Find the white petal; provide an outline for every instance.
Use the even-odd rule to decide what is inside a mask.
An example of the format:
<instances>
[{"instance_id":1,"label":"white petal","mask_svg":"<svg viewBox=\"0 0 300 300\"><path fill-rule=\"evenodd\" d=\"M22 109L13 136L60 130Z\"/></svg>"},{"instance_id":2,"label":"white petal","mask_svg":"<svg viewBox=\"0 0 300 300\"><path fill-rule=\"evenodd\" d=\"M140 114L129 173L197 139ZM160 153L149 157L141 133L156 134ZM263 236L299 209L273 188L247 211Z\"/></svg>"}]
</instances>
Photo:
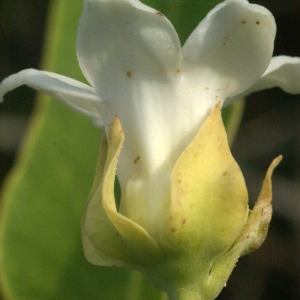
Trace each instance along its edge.
<instances>
[{"instance_id":1,"label":"white petal","mask_svg":"<svg viewBox=\"0 0 300 300\"><path fill-rule=\"evenodd\" d=\"M154 81L163 80L167 82L175 76L181 51L178 37L172 25L163 15L138 1L132 0L112 0L108 1L102 0L85 0L80 22L77 41L77 55L82 70L87 79L105 101L120 102L133 87L132 83L137 84L147 80L149 85Z\"/></svg>"},{"instance_id":2,"label":"white petal","mask_svg":"<svg viewBox=\"0 0 300 300\"><path fill-rule=\"evenodd\" d=\"M162 14L138 1L130 0L119 1L85 0L79 28L77 44L77 55L82 70L86 77L103 101L100 106L106 128L116 114L120 120L125 134L125 142L118 168L119 177L122 183L122 174L132 172L134 161L137 157L140 157L138 169L151 173L162 165L168 156L175 141L169 141L173 136L169 131L176 131L171 127L177 114L176 97L176 87L180 79L181 49L178 37L171 23Z\"/></svg>"},{"instance_id":3,"label":"white petal","mask_svg":"<svg viewBox=\"0 0 300 300\"><path fill-rule=\"evenodd\" d=\"M0 89L0 101L2 101L4 95L8 92L22 85L26 85L36 90L47 94L66 105L79 112L90 117L99 127L102 123L99 108L99 103L102 102L91 87L78 81L72 79L61 75L49 72L32 69L26 69L10 76L6 78L1 82Z\"/></svg>"},{"instance_id":4,"label":"white petal","mask_svg":"<svg viewBox=\"0 0 300 300\"><path fill-rule=\"evenodd\" d=\"M188 87L190 87L190 94L194 96L194 106L212 106L219 101L223 102L227 97L231 97L240 93L251 85L260 78L265 71L272 57L274 40L276 30L276 26L273 16L268 10L261 6L250 4L244 0L228 0L215 7L199 25L188 39L183 48L183 76Z\"/></svg>"},{"instance_id":5,"label":"white petal","mask_svg":"<svg viewBox=\"0 0 300 300\"><path fill-rule=\"evenodd\" d=\"M266 71L260 79L250 88L248 92L250 93L261 90L275 87L279 87L288 93L295 94L300 93L300 57L276 56L278 57L273 57L269 66Z\"/></svg>"},{"instance_id":6,"label":"white petal","mask_svg":"<svg viewBox=\"0 0 300 300\"><path fill-rule=\"evenodd\" d=\"M236 100L243 98L255 92L276 87L278 87L288 93L295 94L300 93L300 57L277 56L272 58L269 66L261 78L257 80L257 82L245 91L238 95L234 97L227 99L224 105L225 106L229 105Z\"/></svg>"},{"instance_id":7,"label":"white petal","mask_svg":"<svg viewBox=\"0 0 300 300\"><path fill-rule=\"evenodd\" d=\"M179 101L178 91L181 75L181 48L178 36L170 22L160 13L135 0L112 0L108 1L98 0L86 0L80 23L77 44L77 53L81 68L86 77L103 101L100 105L106 131L115 114L120 119L125 136L125 140L118 164L118 178L122 189L121 212L131 219L132 215L125 209L138 203L137 212L140 208L159 218L167 204L165 195L169 195L169 180L173 164L177 159L180 153L178 145L182 145L181 141L185 130L180 119L180 115L186 116ZM126 191L132 191L136 197L125 197Z\"/></svg>"}]
</instances>

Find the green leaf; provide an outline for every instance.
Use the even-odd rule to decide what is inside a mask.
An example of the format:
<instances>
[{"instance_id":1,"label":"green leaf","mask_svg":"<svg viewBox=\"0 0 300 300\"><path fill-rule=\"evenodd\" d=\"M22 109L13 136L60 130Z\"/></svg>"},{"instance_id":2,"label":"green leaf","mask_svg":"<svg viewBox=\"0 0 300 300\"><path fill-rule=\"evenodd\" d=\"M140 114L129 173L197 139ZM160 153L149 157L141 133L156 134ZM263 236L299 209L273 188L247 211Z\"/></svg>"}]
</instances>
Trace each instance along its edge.
<instances>
[{"instance_id":1,"label":"green leaf","mask_svg":"<svg viewBox=\"0 0 300 300\"><path fill-rule=\"evenodd\" d=\"M0 227L0 270L1 288L7 299L28 299L32 300L61 299L106 299L153 300L161 298L161 293L153 288L138 273L114 268L92 266L85 260L82 250L80 232L80 222L86 199L92 184L96 164L101 132L95 129L90 120L54 101L43 96L38 98L37 105L16 164L1 192L2 196ZM75 53L75 47L77 28L83 1L75 0L55 0L52 4L49 18L44 60L42 69L59 73L80 80L84 80L78 65ZM172 1L150 0L145 2L166 14L174 23L183 41L201 19L218 1Z\"/></svg>"},{"instance_id":2,"label":"green leaf","mask_svg":"<svg viewBox=\"0 0 300 300\"><path fill-rule=\"evenodd\" d=\"M1 211L0 238L0 264L2 289L8 299L118 299L128 292L129 271L97 267L88 263L83 256L80 235L80 222L85 203L93 178L101 131L96 130L89 120L52 100L48 101L40 98L19 158L15 167L7 181L3 191ZM81 1L65 0L52 2L51 16L48 22L48 38L45 49L46 54L45 69L82 79L75 53L76 32L82 5Z\"/></svg>"}]
</instances>

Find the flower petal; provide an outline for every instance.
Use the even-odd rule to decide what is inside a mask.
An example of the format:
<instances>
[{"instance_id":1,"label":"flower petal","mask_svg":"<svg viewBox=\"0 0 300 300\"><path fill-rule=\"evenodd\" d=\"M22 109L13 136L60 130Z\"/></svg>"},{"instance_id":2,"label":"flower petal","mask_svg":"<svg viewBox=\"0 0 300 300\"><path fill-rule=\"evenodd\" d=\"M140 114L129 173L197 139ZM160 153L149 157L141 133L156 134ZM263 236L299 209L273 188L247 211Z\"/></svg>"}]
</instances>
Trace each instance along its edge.
<instances>
[{"instance_id":1,"label":"flower petal","mask_svg":"<svg viewBox=\"0 0 300 300\"><path fill-rule=\"evenodd\" d=\"M244 0L227 0L215 7L199 25L191 35L183 47L183 77L189 90L190 94L194 96L193 102L196 110L198 106L207 106L212 107L215 103L219 101L223 102L227 97L231 97L240 93L251 85L260 78L265 71L269 63L272 56L276 27L274 19L271 13L262 6L251 4Z\"/></svg>"},{"instance_id":2,"label":"flower petal","mask_svg":"<svg viewBox=\"0 0 300 300\"><path fill-rule=\"evenodd\" d=\"M121 214L117 210L114 192L116 169L120 152L122 148L124 140L124 134L120 123L117 117L115 117L110 127L108 138L108 146L107 159L103 173L102 194L102 204L108 218L113 225L122 237L128 244L135 254L138 261L140 254L145 258L146 252L150 256L155 256L160 252L157 244L144 228L132 220Z\"/></svg>"},{"instance_id":3,"label":"flower petal","mask_svg":"<svg viewBox=\"0 0 300 300\"><path fill-rule=\"evenodd\" d=\"M82 239L84 252L87 259L90 262L97 265L108 266L116 265L117 266L131 265L133 253L117 230L110 221L107 216L102 204L102 183L104 170L107 157L107 141L104 134L100 149L98 163L97 162L96 172L92 188L89 195L81 226L82 232Z\"/></svg>"},{"instance_id":4,"label":"flower petal","mask_svg":"<svg viewBox=\"0 0 300 300\"><path fill-rule=\"evenodd\" d=\"M232 103L236 100L246 97L252 93L271 88L278 87L288 93L295 94L300 93L300 57L276 56L272 58L269 66L261 78L253 85L245 91L235 97L229 98L225 101L224 106L230 105Z\"/></svg>"},{"instance_id":5,"label":"flower petal","mask_svg":"<svg viewBox=\"0 0 300 300\"><path fill-rule=\"evenodd\" d=\"M266 71L263 75L251 88L247 90L244 94L248 95L249 94L258 91L275 87L279 87L288 93L295 94L300 93L300 57L276 56L272 58L269 66Z\"/></svg>"},{"instance_id":6,"label":"flower petal","mask_svg":"<svg viewBox=\"0 0 300 300\"><path fill-rule=\"evenodd\" d=\"M85 0L79 27L77 42L77 55L82 70L87 79L105 101L115 102L119 105L126 107L129 103L123 104L121 100L124 99L129 101L133 88L139 89L139 85L147 80L147 84L162 80L168 81L175 76L180 54L180 45L178 37L171 23L160 13L136 0L125 0L121 1L115 0L106 1L100 0ZM113 114L107 119L111 121Z\"/></svg>"},{"instance_id":7,"label":"flower petal","mask_svg":"<svg viewBox=\"0 0 300 300\"><path fill-rule=\"evenodd\" d=\"M137 156L142 158L135 168L151 174L164 163L175 142L174 136L177 126L173 116L177 115L176 90L180 77L181 49L178 37L171 23L160 13L136 0L111 1L95 0L86 0L80 22L77 44L77 55L82 71L99 96L104 100L101 104L101 110L107 132L108 125L116 114L120 119L126 138L119 162L118 171L121 186L125 185L126 179L132 175L133 163ZM174 101L174 106L169 104ZM171 121L171 125L166 125Z\"/></svg>"},{"instance_id":8,"label":"flower petal","mask_svg":"<svg viewBox=\"0 0 300 300\"><path fill-rule=\"evenodd\" d=\"M274 169L278 166L282 159L282 156L280 155L273 160L268 169L257 201L254 206L249 215L247 223L239 239L242 243L242 248L241 256L249 253L257 249L261 246L265 239L267 235L268 230L272 215L272 181L271 179Z\"/></svg>"},{"instance_id":9,"label":"flower petal","mask_svg":"<svg viewBox=\"0 0 300 300\"><path fill-rule=\"evenodd\" d=\"M168 255L156 264L152 264L147 276L160 288L164 290L174 299L215 299L216 290L209 287L211 275L210 271L214 261L224 254L234 242L242 231L248 216L248 196L243 176L236 162L232 156L228 145L226 133L221 117L220 104L218 104L202 126L196 136L183 152L175 164L171 179L171 195L172 199L169 209L165 214L164 221L158 236L158 243ZM186 287L190 290L197 291L198 296L192 295L182 297L177 295ZM224 287L223 277L218 277L220 285L216 288Z\"/></svg>"},{"instance_id":10,"label":"flower petal","mask_svg":"<svg viewBox=\"0 0 300 300\"><path fill-rule=\"evenodd\" d=\"M274 170L283 157L279 156L273 160L267 171L258 200L251 211L246 224L238 238L229 250L223 255L217 258L212 267L208 284L208 290L215 293L209 295L208 299L215 299L223 288L227 281L240 256L244 255L259 248L263 242L266 236L271 218L272 214L272 208L271 204L272 198L272 184L271 177Z\"/></svg>"},{"instance_id":11,"label":"flower petal","mask_svg":"<svg viewBox=\"0 0 300 300\"><path fill-rule=\"evenodd\" d=\"M196 251L203 250L197 253L199 258L213 259L231 246L243 228L248 216L248 195L243 176L238 165L232 156L228 143L225 129L221 117L220 104L218 104L202 126L194 139L184 151L177 161L172 174L172 200L169 215L166 219L165 233L162 238L165 243L169 241L170 245L179 240L182 249L191 255L192 249Z\"/></svg>"},{"instance_id":12,"label":"flower petal","mask_svg":"<svg viewBox=\"0 0 300 300\"><path fill-rule=\"evenodd\" d=\"M0 101L2 101L4 94L22 85L26 85L40 92L43 92L51 96L64 104L81 113L93 119L93 120L99 127L102 123L102 122L99 110L99 104L101 101L95 93L93 89L89 86L80 82L64 76L54 73L32 69L27 69L21 71L6 78L1 82L0 89Z\"/></svg>"},{"instance_id":13,"label":"flower petal","mask_svg":"<svg viewBox=\"0 0 300 300\"><path fill-rule=\"evenodd\" d=\"M149 255L149 259L160 253L157 245L144 228L139 225L118 212L114 196L114 186L116 167L118 162L118 158L124 141L124 134L118 119L115 117L110 128L108 139L104 136L100 150L95 177L82 222L82 237L85 255L90 262L97 265L106 265L129 266L133 267L139 264L140 257Z\"/></svg>"}]
</instances>

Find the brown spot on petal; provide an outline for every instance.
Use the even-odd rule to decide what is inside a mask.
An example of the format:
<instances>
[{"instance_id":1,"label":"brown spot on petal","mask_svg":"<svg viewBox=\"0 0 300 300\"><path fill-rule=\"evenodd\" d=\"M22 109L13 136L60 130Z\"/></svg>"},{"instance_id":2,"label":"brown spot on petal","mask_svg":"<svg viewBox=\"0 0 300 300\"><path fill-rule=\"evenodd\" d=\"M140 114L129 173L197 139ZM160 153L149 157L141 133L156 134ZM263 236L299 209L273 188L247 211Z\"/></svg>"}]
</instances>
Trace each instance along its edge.
<instances>
[{"instance_id":1,"label":"brown spot on petal","mask_svg":"<svg viewBox=\"0 0 300 300\"><path fill-rule=\"evenodd\" d=\"M157 11L156 10L156 14L162 16L164 16L161 12Z\"/></svg>"},{"instance_id":2,"label":"brown spot on petal","mask_svg":"<svg viewBox=\"0 0 300 300\"><path fill-rule=\"evenodd\" d=\"M181 72L180 68L179 70L178 68L176 71L177 74L180 74Z\"/></svg>"},{"instance_id":3,"label":"brown spot on petal","mask_svg":"<svg viewBox=\"0 0 300 300\"><path fill-rule=\"evenodd\" d=\"M133 77L132 76L132 72L128 71L126 73L127 78Z\"/></svg>"},{"instance_id":4,"label":"brown spot on petal","mask_svg":"<svg viewBox=\"0 0 300 300\"><path fill-rule=\"evenodd\" d=\"M241 22L242 24L246 24L246 20L242 20Z\"/></svg>"},{"instance_id":5,"label":"brown spot on petal","mask_svg":"<svg viewBox=\"0 0 300 300\"><path fill-rule=\"evenodd\" d=\"M229 173L226 171L221 175L225 176Z\"/></svg>"},{"instance_id":6,"label":"brown spot on petal","mask_svg":"<svg viewBox=\"0 0 300 300\"><path fill-rule=\"evenodd\" d=\"M186 219L183 219L182 221L182 225L184 225L186 223Z\"/></svg>"},{"instance_id":7,"label":"brown spot on petal","mask_svg":"<svg viewBox=\"0 0 300 300\"><path fill-rule=\"evenodd\" d=\"M140 156L137 156L134 160L134 164L135 164L140 160Z\"/></svg>"},{"instance_id":8,"label":"brown spot on petal","mask_svg":"<svg viewBox=\"0 0 300 300\"><path fill-rule=\"evenodd\" d=\"M176 228L171 228L171 230L169 230L173 233L176 232Z\"/></svg>"},{"instance_id":9,"label":"brown spot on petal","mask_svg":"<svg viewBox=\"0 0 300 300\"><path fill-rule=\"evenodd\" d=\"M227 46L227 42L229 38L230 37L226 36L223 44L224 47Z\"/></svg>"},{"instance_id":10,"label":"brown spot on petal","mask_svg":"<svg viewBox=\"0 0 300 300\"><path fill-rule=\"evenodd\" d=\"M260 21L256 21L256 24L259 25L260 23Z\"/></svg>"}]
</instances>

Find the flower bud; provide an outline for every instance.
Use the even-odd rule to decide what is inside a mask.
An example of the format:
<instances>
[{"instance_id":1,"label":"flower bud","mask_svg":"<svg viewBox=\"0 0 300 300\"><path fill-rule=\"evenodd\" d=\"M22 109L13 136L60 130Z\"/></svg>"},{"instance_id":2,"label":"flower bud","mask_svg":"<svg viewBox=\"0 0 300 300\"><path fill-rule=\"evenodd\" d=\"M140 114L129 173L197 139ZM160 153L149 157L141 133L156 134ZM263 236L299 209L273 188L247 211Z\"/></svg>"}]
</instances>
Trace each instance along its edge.
<instances>
[{"instance_id":1,"label":"flower bud","mask_svg":"<svg viewBox=\"0 0 300 300\"><path fill-rule=\"evenodd\" d=\"M153 217L153 227L158 228L150 234L148 229L152 217L145 219L146 211L135 211L143 217L134 216L134 220L119 211L114 194L116 169L124 138L124 134L119 121L116 116L110 127L107 144L105 138L100 153L95 179L82 225L84 248L87 259L95 264L125 266L141 271L155 285L166 292L173 299L212 299L217 296L225 284L239 257L259 247L265 238L271 217L271 173L280 161L281 157L275 159L268 170L259 199L249 215L248 196L242 172L231 154L221 116L220 105L217 104L193 140L183 152L175 163L169 180L170 186L170 196L166 198L167 212L160 219ZM131 195L127 195L120 200L126 202ZM157 186L156 194L161 187Z\"/></svg>"}]
</instances>

